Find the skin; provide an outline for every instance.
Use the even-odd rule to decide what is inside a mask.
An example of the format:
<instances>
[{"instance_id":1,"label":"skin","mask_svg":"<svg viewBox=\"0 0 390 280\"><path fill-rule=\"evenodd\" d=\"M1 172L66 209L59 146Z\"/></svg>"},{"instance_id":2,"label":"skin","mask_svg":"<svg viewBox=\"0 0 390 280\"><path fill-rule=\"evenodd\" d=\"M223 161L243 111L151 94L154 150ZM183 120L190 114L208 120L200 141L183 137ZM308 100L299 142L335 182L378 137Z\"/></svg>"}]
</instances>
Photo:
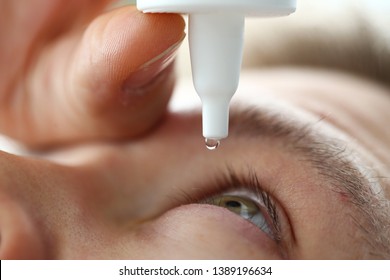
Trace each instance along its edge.
<instances>
[{"instance_id":1,"label":"skin","mask_svg":"<svg viewBox=\"0 0 390 280\"><path fill-rule=\"evenodd\" d=\"M364 240L350 218L352 207L340 194L331 190L326 181L324 187L319 183L322 179L315 169L299 161L297 155L284 150L280 143L261 137L249 138L232 134L216 151L207 151L200 136L200 112L169 113L157 129L144 137L128 142L112 144L97 144L65 150L51 155L51 161L1 153L1 187L3 215L13 216L2 220L1 258L68 258L73 259L96 258L122 258L149 259L172 258L198 259L209 258L254 258L335 259L378 258L377 254ZM388 166L389 144L388 134L381 129L385 124L385 118L390 101L385 89L366 81L343 74L304 69L281 69L248 74L244 79L248 88L237 94L237 99L249 100L261 110L271 110L270 105L264 106L271 98L279 97L272 102L272 111L282 113L297 122L312 124L325 113L331 117L323 119L315 130L326 135L349 142L358 142L349 147L363 158L359 164L370 166ZM221 207L188 202L188 196L199 197L199 193L211 193L215 189L214 178L225 172L226 163L237 173L246 174L246 167L250 165L264 184L265 191L271 192L280 214L282 233L281 242L277 243L261 230L239 216ZM376 109L376 115L370 115L363 121L352 117L368 106ZM372 149L372 143L359 135L369 135L375 139L376 149ZM388 182L382 182L381 188L388 200ZM389 208L375 209L387 216ZM352 95L359 97L355 103L348 102ZM348 129L343 129L344 119L348 120ZM329 91L329 87L337 82L339 86ZM343 106L335 105L335 98L342 102ZM386 175L385 170L376 169L382 175ZM282 101L289 105L277 107ZM313 82L298 83L302 79ZM271 94L259 94L260 90ZM322 104L320 113L317 103Z\"/></svg>"},{"instance_id":2,"label":"skin","mask_svg":"<svg viewBox=\"0 0 390 280\"><path fill-rule=\"evenodd\" d=\"M254 105L259 113L279 115L299 126L311 126L318 142L335 139L347 146L348 152L336 159L341 161L355 154L360 158L350 165L375 171L373 176L361 175L371 202L379 201L381 206L367 209L381 224L379 235L389 238L389 182L385 179L371 180L389 176L390 156L390 135L386 129L390 105L390 90L362 78L334 71L320 71L315 69L283 68L243 73L240 89L232 106L230 135L216 151L207 151L201 136L201 115L199 110L166 112L166 106L170 95L171 71L172 50L182 39L184 26L180 17L172 15L142 15L128 7L106 13L93 21L73 43L79 55L65 57L76 64L75 68L86 70L71 78L56 75L68 72L58 65L59 72L43 71L44 58L33 67L21 72L29 75L3 78L2 85L7 90L3 100L23 100L22 96L31 96L30 101L21 102L0 111L12 126L3 123L2 132L35 147L57 147L50 151L33 156L21 156L0 152L0 259L292 259L354 259L389 258L389 247L381 248L376 242L366 242L378 236L362 213L343 192L335 191L334 181L325 177L296 151L287 147L288 139L270 137L265 132L249 137L247 132L240 133L239 109ZM225 208L201 202L214 195L226 196L224 189L241 187L221 180L229 170L240 177L248 177L248 173L254 173L275 204L280 223L280 241L253 224ZM130 18L148 30L155 47L145 51L147 55L133 56L143 60L132 65L132 47L148 45L129 30L117 36L136 42L117 51L118 56L108 56L96 62L103 69L112 69L109 74L82 58L84 52L98 55L110 41L101 34L113 34L110 28L125 18ZM49 107L40 96L43 79L32 79L45 73L53 73L48 92L56 97ZM158 61L141 85L134 81L134 69L144 69L156 56ZM136 95L126 92L127 100L123 101L123 84L128 84L128 76L132 76ZM71 79L81 91L67 90L57 84L63 79ZM80 15L80 22L89 22L101 9L102 3L93 15ZM260 210L271 229L270 214L264 206ZM18 121L16 112L25 112L28 122ZM26 90L23 94L9 83L10 79ZM188 87L178 87L176 94L188 94ZM102 74L108 84L102 85L89 82L101 80ZM160 22L161 30L152 31L156 22ZM25 82L31 80L38 84L29 88ZM148 123L138 121L140 117L154 120ZM97 38L92 47L88 38ZM158 115L150 100L160 109ZM54 130L52 121L62 129ZM40 110L31 111L38 103ZM161 34L168 26L169 34ZM92 97L97 89L99 98ZM78 97L65 97L76 93Z\"/></svg>"},{"instance_id":3,"label":"skin","mask_svg":"<svg viewBox=\"0 0 390 280\"><path fill-rule=\"evenodd\" d=\"M143 15L133 6L110 10L102 13L110 1L104 0L96 1L36 0L26 3L2 0L0 37L4 43L0 47L0 72L5 74L0 78L0 131L34 148L44 148L97 139L107 140L133 137L145 133L158 123L165 110L173 88L174 79L171 64L174 54L184 37L184 20L178 15ZM146 120L139 123L139 117Z\"/></svg>"}]
</instances>

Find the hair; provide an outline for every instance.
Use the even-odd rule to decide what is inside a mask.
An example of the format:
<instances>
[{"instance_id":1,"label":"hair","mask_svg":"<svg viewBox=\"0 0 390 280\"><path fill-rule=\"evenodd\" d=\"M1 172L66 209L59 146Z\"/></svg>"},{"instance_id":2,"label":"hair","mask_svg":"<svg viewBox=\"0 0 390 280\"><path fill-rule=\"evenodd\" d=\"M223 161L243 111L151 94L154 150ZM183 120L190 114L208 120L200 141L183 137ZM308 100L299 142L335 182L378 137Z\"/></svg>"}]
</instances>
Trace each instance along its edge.
<instances>
[{"instance_id":1,"label":"hair","mask_svg":"<svg viewBox=\"0 0 390 280\"><path fill-rule=\"evenodd\" d=\"M352 12L348 14L348 20L344 21L339 17L329 14L326 21L323 16L320 17L323 22L310 18L306 25L305 20L298 22L294 19L282 19L272 23L263 22L265 26L261 27L259 23L253 26L249 25L250 41L246 46L243 64L245 68L259 67L298 66L331 69L344 72L377 82L390 89L390 42L386 39L385 32L376 26L362 10L357 10L352 7ZM347 170L340 170L340 172L350 172L350 182L344 182L347 186L347 191L351 193L358 192L359 201L355 201L357 208L361 209L360 205L371 204L376 213L364 213L371 217L369 224L361 227L367 226L366 230L373 230L377 233L376 240L369 240L373 250L370 255L382 258L390 259L390 199L381 198L362 192L363 188L356 187L355 183L359 182L358 178L353 178L356 174ZM318 160L329 162L331 165L333 160L340 157L327 157L327 155L318 154ZM327 174L327 170L321 167L321 172L329 177L337 178L338 174ZM335 150L335 155L340 155L340 151ZM336 24L329 25L329 20ZM381 183L386 184L383 180L378 179ZM310 162L315 165L315 161Z\"/></svg>"},{"instance_id":2,"label":"hair","mask_svg":"<svg viewBox=\"0 0 390 280\"><path fill-rule=\"evenodd\" d=\"M307 124L301 124L289 118L285 119L280 115L263 110L259 111L254 107L236 107L232 112L232 126L231 133L240 136L245 135L267 137L273 141L280 141L285 151L293 151L292 155L296 157L301 164L307 164L315 169L319 177L323 178L326 183L323 187L327 186L331 190L340 194L345 201L349 201L349 217L359 230L355 232L356 240L363 240L368 246L362 247L363 258L390 259L390 201L376 191L375 185L382 184L382 178L378 177L376 173L363 163L359 155L349 148L345 141L320 134L314 129L317 123Z\"/></svg>"}]
</instances>

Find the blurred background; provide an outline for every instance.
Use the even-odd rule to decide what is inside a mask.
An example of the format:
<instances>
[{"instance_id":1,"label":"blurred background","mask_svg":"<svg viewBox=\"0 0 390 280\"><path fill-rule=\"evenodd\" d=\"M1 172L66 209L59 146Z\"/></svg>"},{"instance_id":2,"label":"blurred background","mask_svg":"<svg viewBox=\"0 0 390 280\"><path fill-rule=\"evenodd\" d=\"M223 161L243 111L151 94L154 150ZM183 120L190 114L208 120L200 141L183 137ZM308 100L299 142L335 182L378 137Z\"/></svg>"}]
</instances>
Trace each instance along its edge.
<instances>
[{"instance_id":1,"label":"blurred background","mask_svg":"<svg viewBox=\"0 0 390 280\"><path fill-rule=\"evenodd\" d=\"M247 18L246 23L242 71L254 69L282 66L295 66L332 68L371 78L376 81L390 86L390 0L297 0L297 9L295 13L287 17L271 18ZM171 109L186 109L200 105L200 101L191 83L191 71L189 53L188 40L186 39L180 49L177 61L176 70L179 76L177 90L171 103ZM135 5L135 1L126 1L131 2Z\"/></svg>"},{"instance_id":2,"label":"blurred background","mask_svg":"<svg viewBox=\"0 0 390 280\"><path fill-rule=\"evenodd\" d=\"M297 0L297 11L288 17L274 18L247 18L246 23L243 62L243 68L249 68L282 64L324 64L323 58L326 54L329 60L328 65L341 64L339 53L349 53L358 57L362 56L362 52L371 52L390 53L390 1L386 0ZM191 75L187 39L182 46L178 61L178 71L180 75ZM364 68L364 62L358 62L362 65L356 65L357 68ZM366 41L362 43L361 36L365 36ZM357 69L358 72L365 69ZM333 57L329 50L334 54Z\"/></svg>"}]
</instances>

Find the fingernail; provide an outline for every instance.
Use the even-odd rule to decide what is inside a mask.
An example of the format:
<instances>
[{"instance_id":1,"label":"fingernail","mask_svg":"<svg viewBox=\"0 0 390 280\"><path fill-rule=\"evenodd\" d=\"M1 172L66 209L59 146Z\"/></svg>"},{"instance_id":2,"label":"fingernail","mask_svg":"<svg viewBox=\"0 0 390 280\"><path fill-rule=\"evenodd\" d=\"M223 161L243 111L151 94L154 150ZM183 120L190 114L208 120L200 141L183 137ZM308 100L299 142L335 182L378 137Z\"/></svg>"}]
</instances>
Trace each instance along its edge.
<instances>
[{"instance_id":1,"label":"fingernail","mask_svg":"<svg viewBox=\"0 0 390 280\"><path fill-rule=\"evenodd\" d=\"M157 56L145 63L123 83L123 91L125 95L133 94L137 96L140 92L144 92L142 88L150 84L154 79L160 73L171 64L174 59L181 44L184 38L173 45Z\"/></svg>"}]
</instances>

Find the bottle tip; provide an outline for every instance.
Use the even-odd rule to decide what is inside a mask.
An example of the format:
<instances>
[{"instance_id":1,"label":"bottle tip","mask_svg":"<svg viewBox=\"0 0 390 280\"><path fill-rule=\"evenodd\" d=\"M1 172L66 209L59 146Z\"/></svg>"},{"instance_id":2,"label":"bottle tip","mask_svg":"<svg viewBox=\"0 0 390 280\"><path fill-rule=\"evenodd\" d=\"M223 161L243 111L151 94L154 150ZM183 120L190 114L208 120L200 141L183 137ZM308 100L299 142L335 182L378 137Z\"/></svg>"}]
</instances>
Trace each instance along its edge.
<instances>
[{"instance_id":1,"label":"bottle tip","mask_svg":"<svg viewBox=\"0 0 390 280\"><path fill-rule=\"evenodd\" d=\"M205 138L205 144L207 149L210 150L216 150L220 145L220 139L218 138Z\"/></svg>"}]
</instances>

